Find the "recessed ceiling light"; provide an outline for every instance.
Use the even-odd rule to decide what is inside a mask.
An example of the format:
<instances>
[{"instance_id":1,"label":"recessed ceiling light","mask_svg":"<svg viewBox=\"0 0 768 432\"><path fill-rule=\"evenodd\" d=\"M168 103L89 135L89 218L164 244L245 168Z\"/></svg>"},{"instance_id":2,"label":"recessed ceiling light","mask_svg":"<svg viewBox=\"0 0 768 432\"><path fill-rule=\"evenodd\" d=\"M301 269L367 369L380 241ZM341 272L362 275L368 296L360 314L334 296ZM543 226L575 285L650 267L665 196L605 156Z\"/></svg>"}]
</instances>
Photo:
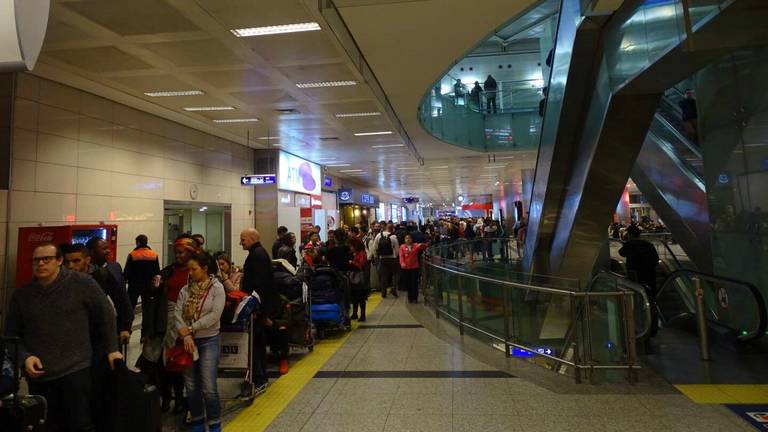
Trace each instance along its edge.
<instances>
[{"instance_id":1,"label":"recessed ceiling light","mask_svg":"<svg viewBox=\"0 0 768 432\"><path fill-rule=\"evenodd\" d=\"M338 172L346 173L361 172L364 170L360 169L350 169L348 170L341 170Z\"/></svg>"},{"instance_id":2,"label":"recessed ceiling light","mask_svg":"<svg viewBox=\"0 0 768 432\"><path fill-rule=\"evenodd\" d=\"M216 107L213 106L209 107L184 107L183 109L186 111L194 112L201 111L224 111L235 110L235 107L229 106L224 106Z\"/></svg>"},{"instance_id":3,"label":"recessed ceiling light","mask_svg":"<svg viewBox=\"0 0 768 432\"><path fill-rule=\"evenodd\" d=\"M349 80L344 80L340 81L330 81L320 82L298 83L296 85L297 87L302 89L307 88L319 88L330 87L351 86L358 85L357 81Z\"/></svg>"},{"instance_id":4,"label":"recessed ceiling light","mask_svg":"<svg viewBox=\"0 0 768 432\"><path fill-rule=\"evenodd\" d=\"M239 119L221 119L213 120L213 122L218 123L239 123L252 122L256 122L261 121L257 118L243 118Z\"/></svg>"},{"instance_id":5,"label":"recessed ceiling light","mask_svg":"<svg viewBox=\"0 0 768 432\"><path fill-rule=\"evenodd\" d=\"M377 116L381 115L381 113L379 112L360 112L356 113L338 113L334 116L338 118L355 117Z\"/></svg>"},{"instance_id":6,"label":"recessed ceiling light","mask_svg":"<svg viewBox=\"0 0 768 432\"><path fill-rule=\"evenodd\" d=\"M385 135L389 135L393 133L392 131L379 131L375 132L371 132L357 133L353 134L356 136L366 136Z\"/></svg>"},{"instance_id":7,"label":"recessed ceiling light","mask_svg":"<svg viewBox=\"0 0 768 432\"><path fill-rule=\"evenodd\" d=\"M375 145L370 147L373 148L389 148L398 147L402 147L405 145L403 144L390 144L388 145Z\"/></svg>"},{"instance_id":8,"label":"recessed ceiling light","mask_svg":"<svg viewBox=\"0 0 768 432\"><path fill-rule=\"evenodd\" d=\"M234 29L230 30L236 37L249 37L269 35L322 30L317 22L308 22L303 23L269 26Z\"/></svg>"},{"instance_id":9,"label":"recessed ceiling light","mask_svg":"<svg viewBox=\"0 0 768 432\"><path fill-rule=\"evenodd\" d=\"M346 167L351 165L349 164L336 164L332 165L326 165L329 167Z\"/></svg>"},{"instance_id":10,"label":"recessed ceiling light","mask_svg":"<svg viewBox=\"0 0 768 432\"><path fill-rule=\"evenodd\" d=\"M167 91L145 92L144 95L152 97L166 97L183 96L187 96L204 95L205 93L199 90L181 90L179 91Z\"/></svg>"}]
</instances>

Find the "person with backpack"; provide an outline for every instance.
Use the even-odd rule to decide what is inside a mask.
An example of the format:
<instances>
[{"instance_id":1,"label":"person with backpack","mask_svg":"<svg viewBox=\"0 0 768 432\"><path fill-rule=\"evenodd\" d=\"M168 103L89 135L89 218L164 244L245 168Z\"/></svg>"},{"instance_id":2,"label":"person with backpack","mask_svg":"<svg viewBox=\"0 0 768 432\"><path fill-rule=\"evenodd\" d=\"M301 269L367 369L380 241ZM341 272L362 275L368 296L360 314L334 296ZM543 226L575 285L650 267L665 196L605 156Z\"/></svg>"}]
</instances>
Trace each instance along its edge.
<instances>
[{"instance_id":1,"label":"person with backpack","mask_svg":"<svg viewBox=\"0 0 768 432\"><path fill-rule=\"evenodd\" d=\"M399 271L399 244L396 236L394 233L394 225L390 223L374 240L374 257L378 262L379 270L380 286L382 294L382 298L386 298L387 294L387 288L392 287L391 292L394 297L398 298L397 287L397 282Z\"/></svg>"}]
</instances>

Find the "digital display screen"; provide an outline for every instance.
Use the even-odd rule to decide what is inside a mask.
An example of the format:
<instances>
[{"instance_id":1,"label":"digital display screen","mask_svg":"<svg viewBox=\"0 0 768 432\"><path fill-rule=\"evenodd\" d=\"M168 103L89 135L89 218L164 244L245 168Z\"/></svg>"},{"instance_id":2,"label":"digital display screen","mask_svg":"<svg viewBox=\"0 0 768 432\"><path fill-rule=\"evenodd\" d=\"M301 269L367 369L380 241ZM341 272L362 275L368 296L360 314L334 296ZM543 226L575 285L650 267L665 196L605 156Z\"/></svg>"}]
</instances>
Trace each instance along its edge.
<instances>
[{"instance_id":1,"label":"digital display screen","mask_svg":"<svg viewBox=\"0 0 768 432\"><path fill-rule=\"evenodd\" d=\"M278 187L279 189L315 195L321 195L322 184L321 171L320 165L308 161L288 153L280 152L279 156L278 177Z\"/></svg>"},{"instance_id":2,"label":"digital display screen","mask_svg":"<svg viewBox=\"0 0 768 432\"><path fill-rule=\"evenodd\" d=\"M108 239L107 228L94 228L96 229L73 230L72 235L72 244L85 244L92 238L97 237L106 240Z\"/></svg>"}]
</instances>

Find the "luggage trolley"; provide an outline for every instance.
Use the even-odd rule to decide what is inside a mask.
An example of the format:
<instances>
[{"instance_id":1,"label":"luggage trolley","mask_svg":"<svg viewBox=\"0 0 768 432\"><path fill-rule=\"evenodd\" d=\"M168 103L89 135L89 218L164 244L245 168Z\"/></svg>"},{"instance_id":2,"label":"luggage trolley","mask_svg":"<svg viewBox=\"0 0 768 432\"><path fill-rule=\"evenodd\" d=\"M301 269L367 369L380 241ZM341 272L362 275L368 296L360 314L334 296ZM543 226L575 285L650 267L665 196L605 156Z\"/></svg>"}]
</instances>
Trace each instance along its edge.
<instances>
[{"instance_id":1,"label":"luggage trolley","mask_svg":"<svg viewBox=\"0 0 768 432\"><path fill-rule=\"evenodd\" d=\"M232 324L222 325L220 330L221 342L221 350L219 360L218 379L242 379L239 386L239 393L230 397L221 396L223 414L228 414L236 410L251 405L256 396L254 384L252 380L252 362L251 353L253 349L253 327L250 319L243 322ZM227 390L231 389L232 385L219 385L221 395L225 395Z\"/></svg>"}]
</instances>

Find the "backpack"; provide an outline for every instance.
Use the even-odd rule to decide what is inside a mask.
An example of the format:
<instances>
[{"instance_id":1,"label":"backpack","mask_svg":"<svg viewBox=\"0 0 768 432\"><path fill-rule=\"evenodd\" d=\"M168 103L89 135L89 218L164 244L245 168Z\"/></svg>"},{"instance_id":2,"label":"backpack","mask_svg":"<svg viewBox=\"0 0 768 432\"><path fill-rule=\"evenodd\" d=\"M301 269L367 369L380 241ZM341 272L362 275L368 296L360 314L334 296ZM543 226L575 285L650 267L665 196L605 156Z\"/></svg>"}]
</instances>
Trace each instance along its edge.
<instances>
[{"instance_id":1,"label":"backpack","mask_svg":"<svg viewBox=\"0 0 768 432\"><path fill-rule=\"evenodd\" d=\"M392 256L394 252L392 247L391 238L394 234L390 234L386 237L384 237L382 232L377 248L377 254L379 257L384 256Z\"/></svg>"}]
</instances>

